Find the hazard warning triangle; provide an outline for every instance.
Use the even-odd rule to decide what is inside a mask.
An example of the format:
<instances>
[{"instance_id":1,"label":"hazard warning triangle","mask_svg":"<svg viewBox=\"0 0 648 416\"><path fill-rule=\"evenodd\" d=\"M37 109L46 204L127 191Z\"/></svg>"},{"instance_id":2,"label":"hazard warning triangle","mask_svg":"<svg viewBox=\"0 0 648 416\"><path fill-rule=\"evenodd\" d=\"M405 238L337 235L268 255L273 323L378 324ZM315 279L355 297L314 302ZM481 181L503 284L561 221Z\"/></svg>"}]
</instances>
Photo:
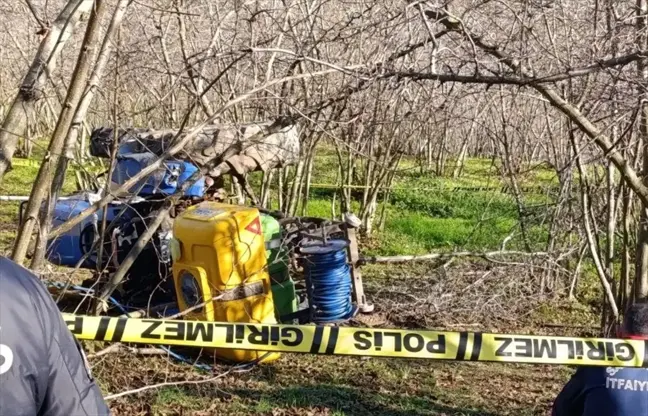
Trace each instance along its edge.
<instances>
[{"instance_id":1,"label":"hazard warning triangle","mask_svg":"<svg viewBox=\"0 0 648 416\"><path fill-rule=\"evenodd\" d=\"M261 235L262 233L260 218L258 216L244 228L246 230L256 234Z\"/></svg>"}]
</instances>

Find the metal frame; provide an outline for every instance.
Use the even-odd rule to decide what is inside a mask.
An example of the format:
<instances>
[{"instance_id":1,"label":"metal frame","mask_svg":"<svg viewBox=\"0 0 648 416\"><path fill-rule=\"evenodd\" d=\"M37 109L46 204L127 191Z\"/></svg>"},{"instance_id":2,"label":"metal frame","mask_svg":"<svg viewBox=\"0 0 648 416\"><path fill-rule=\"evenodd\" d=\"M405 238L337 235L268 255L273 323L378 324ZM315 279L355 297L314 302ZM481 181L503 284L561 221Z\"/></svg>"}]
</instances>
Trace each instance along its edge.
<instances>
[{"instance_id":1,"label":"metal frame","mask_svg":"<svg viewBox=\"0 0 648 416\"><path fill-rule=\"evenodd\" d=\"M362 313L370 313L374 311L374 305L367 302L363 287L362 276L360 268L360 260L357 239L356 229L351 227L346 227L346 233L349 244L347 249L351 267L350 268L353 286L353 292L358 309Z\"/></svg>"}]
</instances>

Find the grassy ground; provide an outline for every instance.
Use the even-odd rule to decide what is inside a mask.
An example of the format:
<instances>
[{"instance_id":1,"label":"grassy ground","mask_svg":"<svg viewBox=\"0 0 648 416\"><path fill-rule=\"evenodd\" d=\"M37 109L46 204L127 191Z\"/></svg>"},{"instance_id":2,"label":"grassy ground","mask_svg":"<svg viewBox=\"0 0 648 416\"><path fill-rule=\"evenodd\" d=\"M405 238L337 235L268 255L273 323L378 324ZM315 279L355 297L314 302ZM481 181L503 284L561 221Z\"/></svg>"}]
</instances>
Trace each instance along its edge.
<instances>
[{"instance_id":1,"label":"grassy ground","mask_svg":"<svg viewBox=\"0 0 648 416\"><path fill-rule=\"evenodd\" d=\"M476 363L450 363L409 360L318 356L285 354L277 361L243 373L230 374L210 383L166 387L114 401L112 405L117 414L132 415L347 415L546 415L553 399L571 371L563 367ZM549 333L591 335L587 329L571 330L544 327L548 323L566 323L585 326L592 323L587 309L580 305L545 299L537 295L532 284L534 270L523 267L511 268L480 265L461 265L446 272L430 270L430 266L404 267L371 267L366 269L366 291L378 309L374 314L357 318L351 325L409 328L440 328L545 334ZM113 393L157 383L207 379L212 376L191 369L185 365L158 358L138 358L118 353L94 365L94 370L105 392ZM521 291L519 285L506 278L514 276L527 287ZM217 374L228 369L218 365ZM134 376L132 368L140 369Z\"/></svg>"},{"instance_id":2,"label":"grassy ground","mask_svg":"<svg viewBox=\"0 0 648 416\"><path fill-rule=\"evenodd\" d=\"M386 217L384 229L378 232L364 249L367 254L380 255L419 254L437 250L468 249L486 250L497 248L508 235L514 236L509 242L509 248L521 248L522 242L518 227L519 217L516 201L511 193L501 193L501 188L507 184L502 181L497 164L490 160L480 159L468 159L462 174L459 178L440 177L431 172L422 172L409 160L402 162L395 177L391 197L385 205ZM532 243L543 244L544 229L538 225L542 208L550 199L541 194L527 191L524 202L527 212L526 220L530 225L530 238ZM333 190L319 188L315 185L312 189L308 206L308 215L330 217ZM334 173L337 169L337 159L331 155L323 155L316 160L313 183L318 184L335 184ZM540 166L524 175L522 185L539 188L556 185L556 179L554 173ZM450 162L447 169L449 176L454 164Z\"/></svg>"},{"instance_id":3,"label":"grassy ground","mask_svg":"<svg viewBox=\"0 0 648 416\"><path fill-rule=\"evenodd\" d=\"M397 415L546 415L553 398L570 373L569 369L558 367L473 363L443 363L401 360L285 355L279 361L241 373L231 373L209 382L201 382L213 376L163 357L136 357L127 353L116 353L92 361L94 373L104 393L111 394L158 383L194 382L179 386L167 386L113 400L111 406L116 415ZM397 266L366 266L363 271L368 298L377 306L374 314L359 317L349 324L382 327L419 328L582 335L591 334L586 328L595 323L592 311L586 306L540 295L537 277L544 271L537 265L513 266L460 262L446 269L436 264ZM396 189L387 205L386 227L363 245L362 251L367 254L398 255L465 248L485 250L497 248L508 235L515 235L508 247L519 245L517 206L511 195L492 191L452 192L456 186L495 187L503 185L495 167L489 160L470 160L461 179L454 180L421 173L408 162L404 162L396 179ZM0 194L28 195L37 167L19 166L7 176L0 188ZM18 204L2 202L0 206L0 250L8 251L16 229ZM325 189L314 188L308 207L308 215L329 217L332 194ZM334 158L325 155L317 160L314 183L334 183ZM549 171L538 169L527 174L525 184L537 186L551 185L555 181ZM531 221L531 241L540 246L543 240L543 230L538 221ZM524 202L528 205L543 205L547 197L530 194ZM582 326L578 330L547 327L546 323ZM74 191L74 181L69 177L65 191ZM85 345L91 351L102 348L96 342ZM217 374L228 371L226 366L216 365ZM581 284L585 287L597 287L586 279ZM413 188L443 188L433 192Z\"/></svg>"},{"instance_id":4,"label":"grassy ground","mask_svg":"<svg viewBox=\"0 0 648 416\"><path fill-rule=\"evenodd\" d=\"M395 179L391 198L386 204L386 219L384 229L376 233L365 247L365 254L377 255L420 254L436 250L469 249L487 250L497 248L507 236L513 235L507 246L511 248L521 247L518 223L519 217L516 203L511 193L503 193L498 190L504 185L498 172L497 165L490 160L468 159L460 179L441 178L431 173L422 173L408 161L403 162ZM313 181L307 212L310 216L330 217L334 190L326 188L318 188L316 184L335 184L336 160L333 155L324 154L316 160ZM11 171L0 186L0 195L28 195L37 172L38 166L24 166L20 164ZM528 212L526 220L530 225L530 241L540 246L544 241L544 229L539 224L539 216L548 198L540 194L526 192L524 202ZM0 206L0 245L5 247L11 240L19 204L3 202ZM554 185L555 179L550 171L539 167L526 174L522 185L540 187ZM74 175L68 174L63 193L72 193L75 189ZM481 188L489 190L466 190L457 188Z\"/></svg>"}]
</instances>

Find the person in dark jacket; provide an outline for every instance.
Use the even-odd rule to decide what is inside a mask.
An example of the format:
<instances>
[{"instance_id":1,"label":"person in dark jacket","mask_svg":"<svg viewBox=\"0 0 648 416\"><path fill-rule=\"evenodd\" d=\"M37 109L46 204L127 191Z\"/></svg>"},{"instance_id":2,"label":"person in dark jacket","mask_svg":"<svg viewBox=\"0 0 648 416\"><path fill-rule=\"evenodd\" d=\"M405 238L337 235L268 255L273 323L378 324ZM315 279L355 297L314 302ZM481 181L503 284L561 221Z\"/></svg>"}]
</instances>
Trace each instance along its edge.
<instances>
[{"instance_id":1,"label":"person in dark jacket","mask_svg":"<svg viewBox=\"0 0 648 416\"><path fill-rule=\"evenodd\" d=\"M82 349L67 327L54 301L45 287L35 275L8 259L0 256L0 416L102 416L111 414L101 394L91 375Z\"/></svg>"},{"instance_id":2,"label":"person in dark jacket","mask_svg":"<svg viewBox=\"0 0 648 416\"><path fill-rule=\"evenodd\" d=\"M648 368L602 367L581 367L564 387L554 402L552 416L595 416L648 415ZM648 302L639 302L630 307L626 313L622 330L618 335L622 338L644 340L648 340Z\"/></svg>"}]
</instances>

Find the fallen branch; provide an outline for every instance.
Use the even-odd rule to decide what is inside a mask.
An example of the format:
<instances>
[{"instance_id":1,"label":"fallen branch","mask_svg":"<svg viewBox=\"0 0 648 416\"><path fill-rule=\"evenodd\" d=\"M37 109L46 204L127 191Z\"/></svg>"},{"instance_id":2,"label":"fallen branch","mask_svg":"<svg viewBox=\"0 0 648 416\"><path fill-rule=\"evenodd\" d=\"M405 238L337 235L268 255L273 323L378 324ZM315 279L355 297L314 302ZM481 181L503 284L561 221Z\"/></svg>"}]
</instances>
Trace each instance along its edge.
<instances>
[{"instance_id":1,"label":"fallen branch","mask_svg":"<svg viewBox=\"0 0 648 416\"><path fill-rule=\"evenodd\" d=\"M29 200L29 196L14 196L12 195L8 196L2 195L4 196L0 196L0 201L15 202L22 202L27 201ZM58 200L66 200L71 199L68 197L59 197Z\"/></svg>"},{"instance_id":2,"label":"fallen branch","mask_svg":"<svg viewBox=\"0 0 648 416\"><path fill-rule=\"evenodd\" d=\"M361 264L392 263L400 263L420 261L426 261L444 259L453 259L459 257L470 257L483 258L490 261L492 257L518 256L527 257L548 257L550 253L544 252L505 251L478 252L464 251L459 252L437 253L432 253L421 255L382 256L365 256L360 259Z\"/></svg>"},{"instance_id":3,"label":"fallen branch","mask_svg":"<svg viewBox=\"0 0 648 416\"><path fill-rule=\"evenodd\" d=\"M233 372L242 372L251 370L256 364L256 362L246 364L242 364L232 367L223 373L217 375L210 378L198 380L192 380L172 382L165 382L126 391L106 396L103 399L107 401L128 395L135 394L154 389L171 386L192 385L207 383L217 380L224 377Z\"/></svg>"},{"instance_id":4,"label":"fallen branch","mask_svg":"<svg viewBox=\"0 0 648 416\"><path fill-rule=\"evenodd\" d=\"M96 353L88 355L88 359L92 359L101 357L109 354L114 353L125 351L135 354L140 355L168 355L168 352L162 349L149 347L150 348L141 348L129 347L125 345L120 343L116 343Z\"/></svg>"},{"instance_id":5,"label":"fallen branch","mask_svg":"<svg viewBox=\"0 0 648 416\"><path fill-rule=\"evenodd\" d=\"M168 308L172 308L177 306L177 302L171 302L157 305L147 309L142 309L124 314L120 315L120 317L125 318L139 318L152 316L152 313Z\"/></svg>"},{"instance_id":6,"label":"fallen branch","mask_svg":"<svg viewBox=\"0 0 648 416\"><path fill-rule=\"evenodd\" d=\"M107 401L111 400L128 395L140 393L146 391L163 387L184 385L193 384L199 384L211 382L223 377L227 375L230 371L226 372L207 379L186 381L174 382L165 382L143 387L136 389L130 390L115 394L107 396L103 399Z\"/></svg>"},{"instance_id":7,"label":"fallen branch","mask_svg":"<svg viewBox=\"0 0 648 416\"><path fill-rule=\"evenodd\" d=\"M173 315L167 316L166 315L165 319L171 320L180 318L194 311L202 308L209 303L213 301L221 299L225 294L230 293L236 289L229 289L201 303L188 308Z\"/></svg>"},{"instance_id":8,"label":"fallen branch","mask_svg":"<svg viewBox=\"0 0 648 416\"><path fill-rule=\"evenodd\" d=\"M572 325L564 324L544 323L540 323L539 325L543 327L554 328L576 329L585 329L590 330L601 331L601 330L600 326L590 325Z\"/></svg>"}]
</instances>

